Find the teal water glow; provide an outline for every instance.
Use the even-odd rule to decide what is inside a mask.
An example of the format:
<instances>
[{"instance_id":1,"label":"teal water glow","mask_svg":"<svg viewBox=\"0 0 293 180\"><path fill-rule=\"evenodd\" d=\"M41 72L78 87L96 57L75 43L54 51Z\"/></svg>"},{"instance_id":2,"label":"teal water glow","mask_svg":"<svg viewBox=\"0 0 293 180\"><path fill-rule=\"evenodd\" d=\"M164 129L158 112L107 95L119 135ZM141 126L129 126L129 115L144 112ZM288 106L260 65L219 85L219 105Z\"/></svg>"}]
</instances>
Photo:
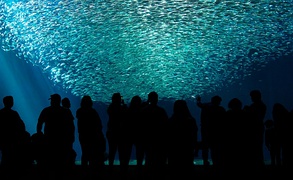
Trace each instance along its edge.
<instances>
[{"instance_id":1,"label":"teal water glow","mask_svg":"<svg viewBox=\"0 0 293 180\"><path fill-rule=\"evenodd\" d=\"M86 94L91 95L95 101L109 102L113 92L120 92L126 100L135 95L145 97L148 92L155 90L160 94L160 98L183 98L188 99L204 92L213 92L229 85L250 75L264 66L271 60L292 52L293 12L293 0L147 0L17 0L0 0L0 20L1 48L6 51L15 51L18 57L40 67L56 85L60 86L78 96Z\"/></svg>"}]
</instances>

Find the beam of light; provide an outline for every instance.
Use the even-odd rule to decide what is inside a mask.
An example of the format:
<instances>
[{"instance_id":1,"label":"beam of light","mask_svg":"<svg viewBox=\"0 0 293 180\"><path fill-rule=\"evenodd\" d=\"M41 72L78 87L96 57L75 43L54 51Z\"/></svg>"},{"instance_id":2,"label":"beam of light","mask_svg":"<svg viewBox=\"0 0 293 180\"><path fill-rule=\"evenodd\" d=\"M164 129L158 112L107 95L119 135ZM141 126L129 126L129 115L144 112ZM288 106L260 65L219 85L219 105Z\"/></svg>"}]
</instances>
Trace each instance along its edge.
<instances>
[{"instance_id":1,"label":"beam of light","mask_svg":"<svg viewBox=\"0 0 293 180\"><path fill-rule=\"evenodd\" d=\"M16 59L13 53L5 53L0 49L0 58L1 62L0 71L0 80L1 84L0 97L0 108L3 108L2 98L8 95L12 95L14 98L14 104L13 109L17 111L24 122L26 126L26 130L31 134L36 132L36 125L39 113L45 107L49 105L48 97L50 97L49 95L55 92L49 80L40 73L36 67L29 68L27 62L23 61L14 62ZM39 101L43 99L46 101Z\"/></svg>"},{"instance_id":2,"label":"beam of light","mask_svg":"<svg viewBox=\"0 0 293 180\"><path fill-rule=\"evenodd\" d=\"M133 95L139 95L144 98L150 91L157 91L161 98L192 98L197 94L213 92L245 78L268 63L271 56L275 58L292 52L292 41L293 23L292 18L293 0L196 0L86 0L80 1L58 0L26 0L20 1L0 0L0 31L2 39L1 48L6 51L16 50L19 57L39 67L45 72L50 74L50 79L56 84L78 96L89 94L96 101L108 102L111 98L112 93L119 92L126 98L130 99Z\"/></svg>"}]
</instances>

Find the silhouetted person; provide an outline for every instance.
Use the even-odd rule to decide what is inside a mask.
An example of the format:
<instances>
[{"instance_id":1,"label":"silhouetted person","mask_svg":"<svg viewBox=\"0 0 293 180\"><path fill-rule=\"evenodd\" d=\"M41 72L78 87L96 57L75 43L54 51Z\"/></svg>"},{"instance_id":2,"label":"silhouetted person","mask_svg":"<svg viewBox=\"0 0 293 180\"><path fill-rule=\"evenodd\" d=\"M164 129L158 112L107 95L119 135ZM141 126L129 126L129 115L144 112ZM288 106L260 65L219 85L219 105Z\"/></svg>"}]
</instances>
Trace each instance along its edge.
<instances>
[{"instance_id":1,"label":"silhouetted person","mask_svg":"<svg viewBox=\"0 0 293 180\"><path fill-rule=\"evenodd\" d=\"M90 96L86 95L81 98L80 108L77 109L76 113L78 133L79 135L79 140L81 147L82 154L81 155L81 165L84 170L89 172L91 177L96 177L101 174L104 167L104 154L106 150L106 141L102 129L102 122L99 113L93 107L93 102Z\"/></svg>"},{"instance_id":2,"label":"silhouetted person","mask_svg":"<svg viewBox=\"0 0 293 180\"><path fill-rule=\"evenodd\" d=\"M72 144L71 155L70 153L71 158L70 158L68 163L72 164L73 167L75 164L76 157L77 155L74 149L73 148L73 144L75 140L75 126L73 120L71 126L72 127L68 128L72 130L71 134L72 132ZM71 103L69 98L67 97L66 97L62 99L61 102L62 107L63 107L67 109L69 109L73 117L72 111L70 109L71 107Z\"/></svg>"},{"instance_id":3,"label":"silhouetted person","mask_svg":"<svg viewBox=\"0 0 293 180\"><path fill-rule=\"evenodd\" d=\"M167 138L166 134L167 132L167 128L168 116L164 108L158 106L158 94L153 91L148 94L148 100L147 100L149 104L144 107L142 111L144 119L145 124L145 128L144 132L146 132L146 151L145 164L152 178L155 174L158 178L159 177L164 174L165 169L167 164Z\"/></svg>"},{"instance_id":4,"label":"silhouetted person","mask_svg":"<svg viewBox=\"0 0 293 180\"><path fill-rule=\"evenodd\" d=\"M224 108L220 105L222 100L223 99L219 96L217 95L212 97L210 102L204 103L201 102L201 98L199 95L197 98L197 106L202 109L201 110L200 120L201 126L201 140L203 164L205 165L209 165L210 164L208 158L209 153L210 151L211 158L214 166L218 166L218 161L220 161L219 157L220 139L219 133L221 133L221 129L219 128L221 125L222 120L225 118L225 108Z\"/></svg>"},{"instance_id":5,"label":"silhouetted person","mask_svg":"<svg viewBox=\"0 0 293 180\"><path fill-rule=\"evenodd\" d=\"M72 168L75 164L75 162L77 154L76 153L73 147L73 144L75 140L75 128L74 121L72 121L71 125L72 126L67 129L72 132L70 132L72 136L72 149L70 155L69 161L68 163L72 165ZM72 115L73 120L74 118L74 117L71 110L70 110L71 106L71 103L69 98L66 97L62 99L61 102L62 107L67 108L65 109L69 109Z\"/></svg>"},{"instance_id":6,"label":"silhouetted person","mask_svg":"<svg viewBox=\"0 0 293 180\"><path fill-rule=\"evenodd\" d=\"M270 155L271 165L276 165L276 161L279 161L281 160L280 157L277 157L277 153L278 149L277 150L278 145L276 131L274 123L275 122L271 119L267 119L264 124L265 128L265 135L264 133L265 141L265 145L268 150ZM280 155L279 153L278 156ZM281 162L277 162L279 163Z\"/></svg>"},{"instance_id":7,"label":"silhouetted person","mask_svg":"<svg viewBox=\"0 0 293 180\"><path fill-rule=\"evenodd\" d=\"M38 119L37 126L37 133L43 133L45 142L45 153L44 151L45 159L45 167L46 173L43 178L52 176L60 178L63 178L67 169L70 165L68 163L71 157L72 149L72 123L74 119L70 110L61 106L61 96L58 94L52 94L50 98L50 106L44 108L41 112Z\"/></svg>"},{"instance_id":8,"label":"silhouetted person","mask_svg":"<svg viewBox=\"0 0 293 180\"><path fill-rule=\"evenodd\" d=\"M248 127L251 125L247 121L245 114L242 108L243 106L241 101L237 98L232 98L228 103L228 108L226 112L225 118L222 120L222 124L219 128L221 129L221 133L218 134L221 139L220 144L221 142L221 167L226 176L231 174L231 176L235 174L230 172L239 172L237 173L245 174L249 172L244 172L250 164L249 158L250 154L249 152L250 146L250 139L246 137L249 135Z\"/></svg>"},{"instance_id":9,"label":"silhouetted person","mask_svg":"<svg viewBox=\"0 0 293 180\"><path fill-rule=\"evenodd\" d=\"M276 135L275 145L273 151L274 149L275 159L270 163L274 163L271 165L275 165L274 164L279 166L282 165L283 149L285 136L286 122L289 120L290 116L289 112L285 106L280 103L276 103L273 105L272 114L273 126L275 130L275 137Z\"/></svg>"},{"instance_id":10,"label":"silhouetted person","mask_svg":"<svg viewBox=\"0 0 293 180\"><path fill-rule=\"evenodd\" d=\"M189 110L188 106L185 100L175 100L173 107L173 113L169 119L168 124L168 165L170 169L170 175L175 177L175 176L179 175L180 177L185 176L186 178L190 177L192 171L194 166L194 155L195 149L197 145L197 139L198 127L195 119L191 114Z\"/></svg>"},{"instance_id":11,"label":"silhouetted person","mask_svg":"<svg viewBox=\"0 0 293 180\"><path fill-rule=\"evenodd\" d=\"M108 162L109 160L109 168L111 172L112 170L116 154L118 151L119 161L121 157L119 154L121 149L120 147L121 137L121 133L122 133L121 129L122 123L126 118L127 106L124 102L120 93L114 93L112 96L112 101L108 107L107 109L108 119L107 126L106 137L108 141L109 151ZM125 161L122 156L122 165Z\"/></svg>"},{"instance_id":12,"label":"silhouetted person","mask_svg":"<svg viewBox=\"0 0 293 180\"><path fill-rule=\"evenodd\" d=\"M252 90L251 92L250 90L250 95L252 103L249 105L244 107L244 109L247 114L247 120L250 125L249 133L251 141L251 151L252 149L251 156L251 167L253 167L257 169L259 168L263 168L264 164L263 146L264 144L264 119L266 114L267 108L263 101L262 100L261 92L258 90Z\"/></svg>"},{"instance_id":13,"label":"silhouetted person","mask_svg":"<svg viewBox=\"0 0 293 180\"><path fill-rule=\"evenodd\" d=\"M284 122L284 130L283 128L284 133L283 146L282 151L283 149L282 158L283 166L285 169L288 175L292 176L293 160L293 139L292 141L293 133L293 111L292 109L289 113L289 119Z\"/></svg>"},{"instance_id":14,"label":"silhouetted person","mask_svg":"<svg viewBox=\"0 0 293 180\"><path fill-rule=\"evenodd\" d=\"M134 134L133 135L132 134L134 146L135 144L136 154L137 166L139 166L139 167L143 165L143 161L145 156L145 147L143 142L145 142L144 132L143 129L144 123L142 120L142 112L141 112L143 107L142 100L139 96L134 96L131 101L129 108L130 118L132 123L133 131Z\"/></svg>"},{"instance_id":15,"label":"silhouetted person","mask_svg":"<svg viewBox=\"0 0 293 180\"><path fill-rule=\"evenodd\" d=\"M143 122L142 111L141 113L142 105L142 100L140 96L136 95L137 96L133 96L130 102L129 107L127 110L127 117L124 121L122 125L122 129L124 137L122 139L122 145L123 151L125 154L125 171L127 171L131 156L133 147L135 148L135 153L137 162L137 166L136 166L139 173L141 172L145 153L144 141Z\"/></svg>"},{"instance_id":16,"label":"silhouetted person","mask_svg":"<svg viewBox=\"0 0 293 180\"><path fill-rule=\"evenodd\" d=\"M30 134L26 130L25 125L18 112L12 109L14 104L14 100L13 96L4 96L3 101L4 107L0 111L0 150L2 153L1 165L3 169L3 173L2 177L10 179L20 178L24 175L22 170L27 169L29 164L25 158L30 158L30 154L25 154L29 152L27 152L27 145L29 145Z\"/></svg>"}]
</instances>

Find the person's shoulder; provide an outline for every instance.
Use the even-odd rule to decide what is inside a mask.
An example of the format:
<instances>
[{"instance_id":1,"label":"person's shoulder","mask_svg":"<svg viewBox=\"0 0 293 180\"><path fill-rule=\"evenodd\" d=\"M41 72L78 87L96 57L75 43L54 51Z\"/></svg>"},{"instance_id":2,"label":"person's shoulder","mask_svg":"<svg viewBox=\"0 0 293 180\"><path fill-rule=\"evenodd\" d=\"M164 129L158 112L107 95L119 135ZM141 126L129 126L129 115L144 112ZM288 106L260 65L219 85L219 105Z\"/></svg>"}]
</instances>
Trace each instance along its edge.
<instances>
[{"instance_id":1,"label":"person's shoulder","mask_svg":"<svg viewBox=\"0 0 293 180\"><path fill-rule=\"evenodd\" d=\"M45 107L41 110L44 111L48 111L54 108L52 106L48 106L46 107Z\"/></svg>"},{"instance_id":2,"label":"person's shoulder","mask_svg":"<svg viewBox=\"0 0 293 180\"><path fill-rule=\"evenodd\" d=\"M11 109L11 111L17 118L17 116L20 117L19 113L18 112L18 111Z\"/></svg>"},{"instance_id":3,"label":"person's shoulder","mask_svg":"<svg viewBox=\"0 0 293 180\"><path fill-rule=\"evenodd\" d=\"M18 114L18 112L16 110L12 109L7 109L7 111L14 114Z\"/></svg>"},{"instance_id":4,"label":"person's shoulder","mask_svg":"<svg viewBox=\"0 0 293 180\"><path fill-rule=\"evenodd\" d=\"M218 106L220 107L220 110L225 111L227 110L222 106Z\"/></svg>"},{"instance_id":5,"label":"person's shoulder","mask_svg":"<svg viewBox=\"0 0 293 180\"><path fill-rule=\"evenodd\" d=\"M86 111L89 113L94 114L98 114L98 112L95 108L91 107L92 108L88 108Z\"/></svg>"},{"instance_id":6,"label":"person's shoulder","mask_svg":"<svg viewBox=\"0 0 293 180\"><path fill-rule=\"evenodd\" d=\"M160 106L157 106L157 110L162 114L163 114L167 116L167 112L165 108Z\"/></svg>"},{"instance_id":7,"label":"person's shoulder","mask_svg":"<svg viewBox=\"0 0 293 180\"><path fill-rule=\"evenodd\" d=\"M50 106L43 108L41 111L40 116L48 116L50 114L54 114L52 112L52 108Z\"/></svg>"},{"instance_id":8,"label":"person's shoulder","mask_svg":"<svg viewBox=\"0 0 293 180\"><path fill-rule=\"evenodd\" d=\"M62 106L62 109L65 113L70 115L71 117L72 115L72 111L68 108L63 108Z\"/></svg>"},{"instance_id":9,"label":"person's shoulder","mask_svg":"<svg viewBox=\"0 0 293 180\"><path fill-rule=\"evenodd\" d=\"M0 108L0 112L5 113L9 112L13 112L14 111L10 108L5 108L5 107L1 109Z\"/></svg>"},{"instance_id":10,"label":"person's shoulder","mask_svg":"<svg viewBox=\"0 0 293 180\"><path fill-rule=\"evenodd\" d=\"M71 114L71 110L68 108L62 107L60 108L67 112L70 112Z\"/></svg>"},{"instance_id":11,"label":"person's shoulder","mask_svg":"<svg viewBox=\"0 0 293 180\"><path fill-rule=\"evenodd\" d=\"M142 112L146 112L150 109L150 105L148 104L146 104L142 106L140 110Z\"/></svg>"}]
</instances>

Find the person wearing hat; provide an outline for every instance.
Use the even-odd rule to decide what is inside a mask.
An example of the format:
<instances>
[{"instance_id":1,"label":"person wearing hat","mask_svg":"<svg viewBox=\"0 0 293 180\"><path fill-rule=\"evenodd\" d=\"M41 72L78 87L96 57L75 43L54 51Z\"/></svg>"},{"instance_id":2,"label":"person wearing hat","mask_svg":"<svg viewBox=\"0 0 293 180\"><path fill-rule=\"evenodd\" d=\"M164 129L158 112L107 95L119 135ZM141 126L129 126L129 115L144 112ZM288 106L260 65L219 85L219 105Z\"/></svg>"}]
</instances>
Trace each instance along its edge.
<instances>
[{"instance_id":1,"label":"person wearing hat","mask_svg":"<svg viewBox=\"0 0 293 180\"><path fill-rule=\"evenodd\" d=\"M37 126L37 133L44 134L45 144L45 150L44 155L46 158L44 172L53 172L60 177L64 177L65 170L68 160L70 154L72 149L72 137L71 126L74 119L70 110L61 106L61 96L58 94L52 94L49 99L50 101L50 106L44 108L41 112L38 119Z\"/></svg>"},{"instance_id":2,"label":"person wearing hat","mask_svg":"<svg viewBox=\"0 0 293 180\"><path fill-rule=\"evenodd\" d=\"M110 170L112 170L114 163L114 162L117 150L118 151L119 159L120 161L123 155L121 157L121 133L122 133L121 129L123 120L126 118L127 106L124 102L120 93L113 93L112 97L112 101L110 105L108 106L107 111L108 117L109 117L107 125L106 137L108 141L109 149L108 157L109 165Z\"/></svg>"}]
</instances>

